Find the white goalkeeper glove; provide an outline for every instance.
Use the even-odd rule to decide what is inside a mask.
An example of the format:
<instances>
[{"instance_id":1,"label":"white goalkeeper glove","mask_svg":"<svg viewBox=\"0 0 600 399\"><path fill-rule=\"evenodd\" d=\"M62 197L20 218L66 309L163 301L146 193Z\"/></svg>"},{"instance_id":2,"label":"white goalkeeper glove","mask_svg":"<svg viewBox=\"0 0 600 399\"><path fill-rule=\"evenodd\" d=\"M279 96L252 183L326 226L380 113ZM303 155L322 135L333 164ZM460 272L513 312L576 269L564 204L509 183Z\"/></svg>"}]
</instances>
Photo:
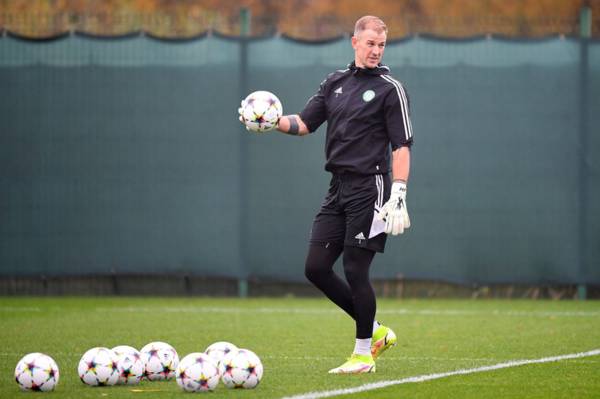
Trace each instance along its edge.
<instances>
[{"instance_id":1,"label":"white goalkeeper glove","mask_svg":"<svg viewBox=\"0 0 600 399\"><path fill-rule=\"evenodd\" d=\"M245 99L241 101L241 105L239 109L238 107L239 119L239 121L245 126L246 130L251 131L249 127L246 125L245 120L243 117L243 109L245 108L246 104L246 103Z\"/></svg>"},{"instance_id":2,"label":"white goalkeeper glove","mask_svg":"<svg viewBox=\"0 0 600 399\"><path fill-rule=\"evenodd\" d=\"M402 234L404 230L410 227L410 221L406 206L406 183L402 182L394 182L392 185L390 198L381 209L378 216L380 220L385 220L385 233L395 235Z\"/></svg>"}]
</instances>

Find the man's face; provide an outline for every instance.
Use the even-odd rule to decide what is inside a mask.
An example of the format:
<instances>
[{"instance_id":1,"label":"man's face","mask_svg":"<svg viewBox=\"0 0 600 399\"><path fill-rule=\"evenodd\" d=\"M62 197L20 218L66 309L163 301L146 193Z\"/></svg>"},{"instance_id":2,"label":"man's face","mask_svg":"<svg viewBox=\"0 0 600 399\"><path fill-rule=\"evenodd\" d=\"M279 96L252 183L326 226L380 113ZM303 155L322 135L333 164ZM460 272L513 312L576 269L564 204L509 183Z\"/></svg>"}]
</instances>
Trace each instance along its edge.
<instances>
[{"instance_id":1,"label":"man's face","mask_svg":"<svg viewBox=\"0 0 600 399\"><path fill-rule=\"evenodd\" d=\"M371 29L366 29L358 34L358 36L352 36L352 46L355 51L355 65L362 68L375 68L381 61L384 52L386 40L386 33L384 32L378 33Z\"/></svg>"}]
</instances>

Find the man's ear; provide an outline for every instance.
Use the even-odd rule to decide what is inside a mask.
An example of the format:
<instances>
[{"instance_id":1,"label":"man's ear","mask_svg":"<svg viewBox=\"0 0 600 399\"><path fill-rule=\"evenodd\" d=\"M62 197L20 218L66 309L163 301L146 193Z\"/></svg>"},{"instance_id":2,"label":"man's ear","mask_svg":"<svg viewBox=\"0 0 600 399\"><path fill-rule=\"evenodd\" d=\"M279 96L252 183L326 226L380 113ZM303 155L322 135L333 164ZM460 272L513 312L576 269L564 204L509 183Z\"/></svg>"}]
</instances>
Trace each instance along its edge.
<instances>
[{"instance_id":1,"label":"man's ear","mask_svg":"<svg viewBox=\"0 0 600 399\"><path fill-rule=\"evenodd\" d=\"M358 38L357 37L353 35L351 39L351 43L353 48L356 49L357 44L358 40Z\"/></svg>"}]
</instances>

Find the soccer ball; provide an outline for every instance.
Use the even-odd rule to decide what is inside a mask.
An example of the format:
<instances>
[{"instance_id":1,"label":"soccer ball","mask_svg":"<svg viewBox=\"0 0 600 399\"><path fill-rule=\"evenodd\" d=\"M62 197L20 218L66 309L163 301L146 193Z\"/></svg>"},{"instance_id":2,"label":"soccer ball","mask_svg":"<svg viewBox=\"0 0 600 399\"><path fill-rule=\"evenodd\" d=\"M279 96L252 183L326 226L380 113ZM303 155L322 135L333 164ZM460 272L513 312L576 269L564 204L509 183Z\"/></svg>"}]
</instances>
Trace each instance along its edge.
<instances>
[{"instance_id":1,"label":"soccer ball","mask_svg":"<svg viewBox=\"0 0 600 399\"><path fill-rule=\"evenodd\" d=\"M219 371L216 363L211 357L204 353L191 353L184 357L179 364L176 375L177 384L185 391L190 392L211 391L215 389L218 384L220 377Z\"/></svg>"},{"instance_id":2,"label":"soccer ball","mask_svg":"<svg viewBox=\"0 0 600 399\"><path fill-rule=\"evenodd\" d=\"M221 380L227 388L255 388L259 383L263 374L263 366L258 356L253 352L247 349L240 349L235 352L231 352L223 358L219 365Z\"/></svg>"},{"instance_id":3,"label":"soccer ball","mask_svg":"<svg viewBox=\"0 0 600 399\"><path fill-rule=\"evenodd\" d=\"M145 365L145 375L150 381L163 380L169 380L175 377L175 372L179 363L179 358L177 353L173 347L166 343L157 341L148 344L141 349L140 352Z\"/></svg>"},{"instance_id":4,"label":"soccer ball","mask_svg":"<svg viewBox=\"0 0 600 399\"><path fill-rule=\"evenodd\" d=\"M31 353L24 356L18 363L15 369L15 379L21 390L25 391L29 390L36 391L52 391L58 383L59 379L59 370L55 361L50 357L41 353Z\"/></svg>"},{"instance_id":5,"label":"soccer ball","mask_svg":"<svg viewBox=\"0 0 600 399\"><path fill-rule=\"evenodd\" d=\"M112 349L116 353L117 368L119 375L118 384L136 385L140 382L144 375L145 369L145 365L140 353L135 348L125 345L119 346Z\"/></svg>"},{"instance_id":6,"label":"soccer ball","mask_svg":"<svg viewBox=\"0 0 600 399\"><path fill-rule=\"evenodd\" d=\"M206 348L205 353L209 356L214 359L215 363L218 365L219 363L225 356L231 352L234 352L238 350L237 346L231 343L223 341L219 341L221 342L216 342L210 345Z\"/></svg>"},{"instance_id":7,"label":"soccer ball","mask_svg":"<svg viewBox=\"0 0 600 399\"><path fill-rule=\"evenodd\" d=\"M267 91L255 91L247 96L241 103L240 113L242 122L246 125L249 130L257 132L264 132L274 129L283 113L282 105L280 101L274 94Z\"/></svg>"},{"instance_id":8,"label":"soccer ball","mask_svg":"<svg viewBox=\"0 0 600 399\"><path fill-rule=\"evenodd\" d=\"M116 355L112 350L104 347L96 347L87 351L82 357L78 366L78 373L81 380L86 384L92 386L108 386L115 385L119 378Z\"/></svg>"}]
</instances>

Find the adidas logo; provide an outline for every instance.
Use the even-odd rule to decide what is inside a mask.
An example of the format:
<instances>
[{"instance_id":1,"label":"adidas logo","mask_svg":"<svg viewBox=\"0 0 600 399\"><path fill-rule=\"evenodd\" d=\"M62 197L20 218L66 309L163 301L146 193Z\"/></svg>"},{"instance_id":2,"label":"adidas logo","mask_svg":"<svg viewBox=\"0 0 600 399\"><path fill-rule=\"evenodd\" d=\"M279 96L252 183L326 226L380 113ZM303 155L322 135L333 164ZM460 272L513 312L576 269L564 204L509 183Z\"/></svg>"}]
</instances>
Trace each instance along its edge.
<instances>
[{"instance_id":1,"label":"adidas logo","mask_svg":"<svg viewBox=\"0 0 600 399\"><path fill-rule=\"evenodd\" d=\"M362 240L366 240L366 238L363 233L364 232L361 232L355 236L355 239Z\"/></svg>"},{"instance_id":2,"label":"adidas logo","mask_svg":"<svg viewBox=\"0 0 600 399\"><path fill-rule=\"evenodd\" d=\"M334 92L336 94L336 98L339 94L343 94L342 87L342 86L338 87Z\"/></svg>"}]
</instances>

